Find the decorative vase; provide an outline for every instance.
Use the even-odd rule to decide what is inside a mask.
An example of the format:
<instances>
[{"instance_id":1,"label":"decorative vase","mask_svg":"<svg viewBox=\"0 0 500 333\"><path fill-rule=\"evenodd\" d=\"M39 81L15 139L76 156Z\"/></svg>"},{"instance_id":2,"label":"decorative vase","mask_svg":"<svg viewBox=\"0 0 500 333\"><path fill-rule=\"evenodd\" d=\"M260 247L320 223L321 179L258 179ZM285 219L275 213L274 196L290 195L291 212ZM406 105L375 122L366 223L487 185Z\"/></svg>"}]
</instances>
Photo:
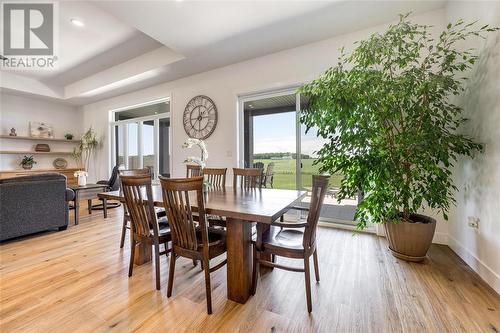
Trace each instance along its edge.
<instances>
[{"instance_id":1,"label":"decorative vase","mask_svg":"<svg viewBox=\"0 0 500 333\"><path fill-rule=\"evenodd\" d=\"M22 165L23 169L28 170L32 169L32 166L34 165L30 164L24 164Z\"/></svg>"},{"instance_id":2,"label":"decorative vase","mask_svg":"<svg viewBox=\"0 0 500 333\"><path fill-rule=\"evenodd\" d=\"M78 186L86 186L87 182L87 177L83 175L79 175L81 176L78 176Z\"/></svg>"},{"instance_id":3,"label":"decorative vase","mask_svg":"<svg viewBox=\"0 0 500 333\"><path fill-rule=\"evenodd\" d=\"M430 217L418 214L411 214L410 218L412 222L401 221L397 223L388 222L384 224L387 239L389 244L389 248L394 256L400 259L413 262L418 262L423 261L430 246L434 235L436 224L436 220Z\"/></svg>"}]
</instances>

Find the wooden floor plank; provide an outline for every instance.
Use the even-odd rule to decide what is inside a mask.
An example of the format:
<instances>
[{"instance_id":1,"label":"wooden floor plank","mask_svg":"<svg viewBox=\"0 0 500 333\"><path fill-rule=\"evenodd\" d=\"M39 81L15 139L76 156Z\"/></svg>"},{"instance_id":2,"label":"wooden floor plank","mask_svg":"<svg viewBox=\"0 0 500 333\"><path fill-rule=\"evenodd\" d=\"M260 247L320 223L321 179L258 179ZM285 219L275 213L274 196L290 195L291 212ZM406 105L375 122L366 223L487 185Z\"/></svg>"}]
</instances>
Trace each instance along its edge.
<instances>
[{"instance_id":1,"label":"wooden floor plank","mask_svg":"<svg viewBox=\"0 0 500 333\"><path fill-rule=\"evenodd\" d=\"M426 260L422 264L408 263L395 258L388 251L385 239L368 234L353 235L348 231L325 228L318 229L319 259L321 283L312 282L313 312L310 316L306 310L303 274L277 270L261 275L256 295L243 305L227 300L226 281L226 267L212 274L213 316L206 315L204 280L203 273L188 260L179 259L176 269L173 296L166 298L168 257L161 257L161 291L155 291L154 268L151 263L136 267L131 278L127 277L129 256L128 238L124 249L119 249L122 210L118 208L111 210L109 219L103 219L101 211L90 215L82 210L80 224L61 232L48 232L0 244L0 332L148 332L152 331L173 332L486 332L498 332L500 328L500 297L488 286L458 257L447 246L433 245ZM280 263L301 265L301 262L279 258Z\"/></svg>"}]
</instances>

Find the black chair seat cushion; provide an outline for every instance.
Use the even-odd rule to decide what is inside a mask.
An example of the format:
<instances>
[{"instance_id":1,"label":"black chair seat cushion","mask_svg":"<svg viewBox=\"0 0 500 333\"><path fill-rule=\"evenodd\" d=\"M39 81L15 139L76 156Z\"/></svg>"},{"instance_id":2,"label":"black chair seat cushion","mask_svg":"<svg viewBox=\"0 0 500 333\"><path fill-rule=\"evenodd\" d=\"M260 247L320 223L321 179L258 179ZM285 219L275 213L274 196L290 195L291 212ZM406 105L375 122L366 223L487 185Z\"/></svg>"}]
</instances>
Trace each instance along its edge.
<instances>
[{"instance_id":1,"label":"black chair seat cushion","mask_svg":"<svg viewBox=\"0 0 500 333\"><path fill-rule=\"evenodd\" d=\"M262 245L264 249L270 252L275 252L274 249L279 250L284 248L292 251L298 254L304 252L303 241L304 233L303 229L286 229L280 230L280 228L275 226L271 226L268 231L263 233ZM254 243L256 240L256 234L253 238Z\"/></svg>"},{"instance_id":2,"label":"black chair seat cushion","mask_svg":"<svg viewBox=\"0 0 500 333\"><path fill-rule=\"evenodd\" d=\"M160 243L164 243L170 241L171 241L171 232L170 227L166 218L162 218L158 220L159 234L159 241ZM151 233L153 232L152 230Z\"/></svg>"},{"instance_id":3,"label":"black chair seat cushion","mask_svg":"<svg viewBox=\"0 0 500 333\"><path fill-rule=\"evenodd\" d=\"M226 234L224 230L212 228L208 228L209 256L210 258L214 258L226 252ZM197 231L197 238L199 242L198 249L200 252L203 247L201 235L201 231Z\"/></svg>"}]
</instances>

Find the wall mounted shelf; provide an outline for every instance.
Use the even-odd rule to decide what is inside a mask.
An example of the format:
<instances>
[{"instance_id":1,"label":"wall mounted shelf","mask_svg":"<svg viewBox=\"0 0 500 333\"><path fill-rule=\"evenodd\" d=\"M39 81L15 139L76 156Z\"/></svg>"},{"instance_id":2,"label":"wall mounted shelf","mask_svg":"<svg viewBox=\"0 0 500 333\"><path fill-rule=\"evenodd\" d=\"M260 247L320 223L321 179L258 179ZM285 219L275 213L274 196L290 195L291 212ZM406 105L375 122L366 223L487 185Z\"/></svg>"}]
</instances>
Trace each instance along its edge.
<instances>
[{"instance_id":1,"label":"wall mounted shelf","mask_svg":"<svg viewBox=\"0 0 500 333\"><path fill-rule=\"evenodd\" d=\"M43 141L50 142L60 142L75 143L79 143L82 141L80 140L68 140L64 138L44 138L25 136L18 136L0 135L0 138L4 139L23 140Z\"/></svg>"},{"instance_id":2,"label":"wall mounted shelf","mask_svg":"<svg viewBox=\"0 0 500 333\"><path fill-rule=\"evenodd\" d=\"M48 152L28 151L22 151L4 150L0 150L0 154L4 154L21 155L70 155L73 153L71 152L60 152L52 151Z\"/></svg>"}]
</instances>

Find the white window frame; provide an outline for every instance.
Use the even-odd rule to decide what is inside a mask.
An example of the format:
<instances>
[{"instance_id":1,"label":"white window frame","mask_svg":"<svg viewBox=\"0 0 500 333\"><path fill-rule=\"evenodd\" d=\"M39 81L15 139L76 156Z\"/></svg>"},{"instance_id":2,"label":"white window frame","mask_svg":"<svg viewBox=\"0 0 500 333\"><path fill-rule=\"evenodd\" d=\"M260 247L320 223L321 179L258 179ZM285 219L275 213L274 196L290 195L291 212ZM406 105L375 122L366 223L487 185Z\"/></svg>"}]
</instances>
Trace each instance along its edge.
<instances>
[{"instance_id":1,"label":"white window frame","mask_svg":"<svg viewBox=\"0 0 500 333\"><path fill-rule=\"evenodd\" d=\"M110 119L109 128L111 149L110 150L110 157L111 165L116 164L116 137L115 126L123 126L124 140L124 160L125 168L129 170L128 141L128 124L134 123L138 123L138 152L139 168L143 168L143 121L154 121L154 135L155 175L155 181L158 177L159 173L159 123L160 119L168 118L172 125L171 115L171 111L163 113L124 120L115 121L115 114L121 112L140 107L156 104L170 102L170 109L172 106L170 97L160 99L121 108L110 110ZM169 170L172 174L172 126L170 126L169 135Z\"/></svg>"}]
</instances>

